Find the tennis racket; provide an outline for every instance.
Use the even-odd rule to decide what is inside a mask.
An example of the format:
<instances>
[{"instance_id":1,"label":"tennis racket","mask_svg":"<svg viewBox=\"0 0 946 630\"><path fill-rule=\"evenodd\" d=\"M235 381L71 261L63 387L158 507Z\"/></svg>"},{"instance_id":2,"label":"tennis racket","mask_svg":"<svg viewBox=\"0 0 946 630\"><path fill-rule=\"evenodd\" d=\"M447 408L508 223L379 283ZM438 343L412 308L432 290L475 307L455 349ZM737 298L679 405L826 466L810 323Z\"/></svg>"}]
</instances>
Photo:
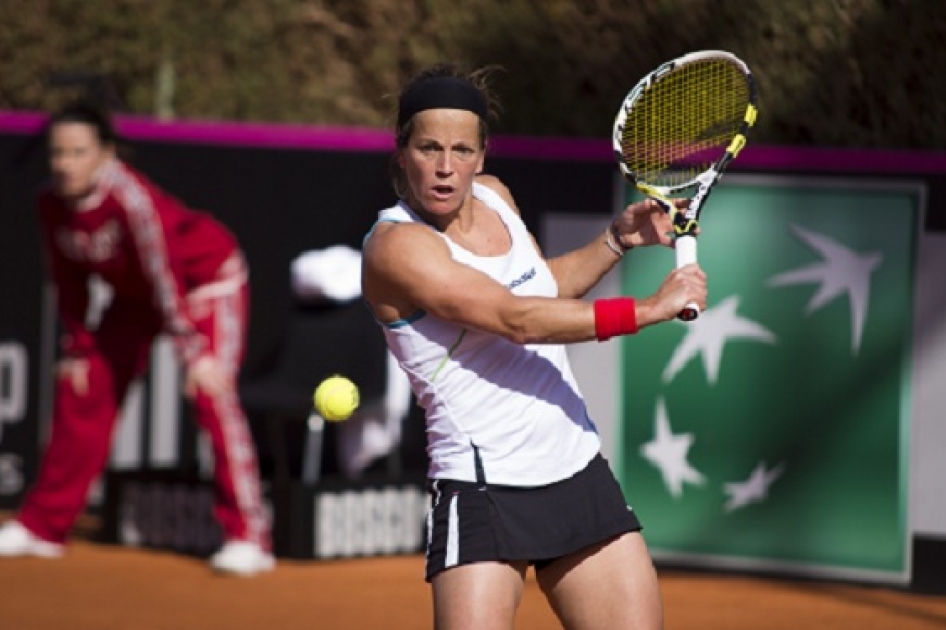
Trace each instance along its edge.
<instances>
[{"instance_id":1,"label":"tennis racket","mask_svg":"<svg viewBox=\"0 0 946 630\"><path fill-rule=\"evenodd\" d=\"M622 174L644 194L656 200L671 216L674 225L676 268L693 263L697 260L696 230L703 204L725 169L745 146L747 134L757 118L757 95L751 72L743 61L728 52L711 50L691 53L663 64L643 78L626 96L615 118L612 141L614 153ZM699 316L699 306L691 303L677 317L690 322ZM687 209L678 210L670 200L671 195L681 196L692 191Z\"/></svg>"}]
</instances>

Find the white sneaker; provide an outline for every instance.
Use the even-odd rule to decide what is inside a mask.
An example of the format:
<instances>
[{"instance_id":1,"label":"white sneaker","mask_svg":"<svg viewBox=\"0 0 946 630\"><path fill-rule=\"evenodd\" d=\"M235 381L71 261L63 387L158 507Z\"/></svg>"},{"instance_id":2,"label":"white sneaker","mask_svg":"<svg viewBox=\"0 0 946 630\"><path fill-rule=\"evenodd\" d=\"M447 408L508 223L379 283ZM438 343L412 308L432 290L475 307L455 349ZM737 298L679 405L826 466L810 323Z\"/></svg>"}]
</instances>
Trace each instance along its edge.
<instances>
[{"instance_id":1,"label":"white sneaker","mask_svg":"<svg viewBox=\"0 0 946 630\"><path fill-rule=\"evenodd\" d=\"M276 561L272 555L264 551L258 544L247 541L232 540L225 543L221 549L210 558L210 566L217 571L242 576L250 576L273 569Z\"/></svg>"},{"instance_id":2,"label":"white sneaker","mask_svg":"<svg viewBox=\"0 0 946 630\"><path fill-rule=\"evenodd\" d=\"M64 552L64 545L43 540L37 537L16 520L11 520L0 527L0 557L34 556L45 558L57 558L62 556Z\"/></svg>"}]
</instances>

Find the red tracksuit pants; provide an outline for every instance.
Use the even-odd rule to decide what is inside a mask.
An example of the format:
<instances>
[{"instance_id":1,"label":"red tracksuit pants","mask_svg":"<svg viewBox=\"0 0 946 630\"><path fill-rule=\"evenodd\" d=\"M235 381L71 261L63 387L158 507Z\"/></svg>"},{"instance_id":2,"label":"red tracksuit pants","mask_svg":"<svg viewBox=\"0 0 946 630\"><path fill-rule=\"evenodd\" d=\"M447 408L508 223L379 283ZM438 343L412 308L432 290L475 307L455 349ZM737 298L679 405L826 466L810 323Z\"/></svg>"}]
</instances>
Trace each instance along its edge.
<instances>
[{"instance_id":1,"label":"red tracksuit pants","mask_svg":"<svg viewBox=\"0 0 946 630\"><path fill-rule=\"evenodd\" d=\"M26 497L17 518L34 535L53 542L64 542L72 526L85 507L90 486L107 464L112 437L122 402L131 382L145 370L154 337L160 332L160 320L149 306L117 300L105 312L96 337L96 350L89 356L88 389L84 396L79 394L68 377L57 377L54 411L50 441L41 463L36 482ZM262 504L258 467L253 441L237 393L234 389L214 398L200 392L192 402L197 423L209 436L214 457L215 513L227 540L252 540L268 551L271 546L268 518ZM248 290L244 282L240 290L187 303L198 332L205 336L214 355L236 378L244 348L248 305Z\"/></svg>"}]
</instances>

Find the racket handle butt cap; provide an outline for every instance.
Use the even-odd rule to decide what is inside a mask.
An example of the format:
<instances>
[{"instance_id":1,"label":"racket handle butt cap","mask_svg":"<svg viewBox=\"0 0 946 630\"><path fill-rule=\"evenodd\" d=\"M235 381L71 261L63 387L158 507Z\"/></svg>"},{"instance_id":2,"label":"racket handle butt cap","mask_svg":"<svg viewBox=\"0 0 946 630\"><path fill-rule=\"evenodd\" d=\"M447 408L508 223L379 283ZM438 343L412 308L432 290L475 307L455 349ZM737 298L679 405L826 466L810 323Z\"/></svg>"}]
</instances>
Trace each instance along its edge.
<instances>
[{"instance_id":1,"label":"racket handle butt cap","mask_svg":"<svg viewBox=\"0 0 946 630\"><path fill-rule=\"evenodd\" d=\"M690 303L678 314L677 318L683 321L689 322L697 319L700 314L700 308L694 303Z\"/></svg>"}]
</instances>

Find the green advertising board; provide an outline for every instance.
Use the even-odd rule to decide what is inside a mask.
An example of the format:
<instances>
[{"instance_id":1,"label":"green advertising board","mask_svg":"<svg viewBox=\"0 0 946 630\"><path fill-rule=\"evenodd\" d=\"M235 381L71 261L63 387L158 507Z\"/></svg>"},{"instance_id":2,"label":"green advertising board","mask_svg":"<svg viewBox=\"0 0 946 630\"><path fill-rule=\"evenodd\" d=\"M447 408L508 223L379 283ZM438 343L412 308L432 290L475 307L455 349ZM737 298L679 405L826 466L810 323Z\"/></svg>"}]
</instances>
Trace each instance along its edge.
<instances>
[{"instance_id":1,"label":"green advertising board","mask_svg":"<svg viewBox=\"0 0 946 630\"><path fill-rule=\"evenodd\" d=\"M815 179L729 176L715 189L703 212L698 260L708 276L709 307L695 323L676 322L648 328L635 337L622 340L619 448L615 469L655 555L708 565L804 571L894 581L906 579L909 568L908 506L909 384L914 263L923 192L920 185ZM650 295L674 263L671 250L650 248L626 255L620 272L623 294Z\"/></svg>"}]
</instances>

